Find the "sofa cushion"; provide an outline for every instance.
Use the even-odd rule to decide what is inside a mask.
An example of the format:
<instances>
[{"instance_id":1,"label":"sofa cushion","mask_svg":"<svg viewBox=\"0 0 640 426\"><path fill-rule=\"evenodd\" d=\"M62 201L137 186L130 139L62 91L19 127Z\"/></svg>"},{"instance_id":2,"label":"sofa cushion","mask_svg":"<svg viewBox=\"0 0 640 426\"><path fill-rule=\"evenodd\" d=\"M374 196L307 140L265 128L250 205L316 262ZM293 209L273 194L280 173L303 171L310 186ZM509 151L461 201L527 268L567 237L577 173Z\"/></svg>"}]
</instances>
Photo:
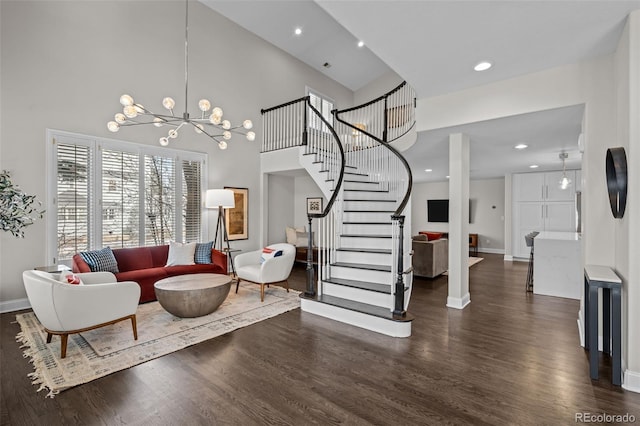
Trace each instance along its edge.
<instances>
[{"instance_id":1,"label":"sofa cushion","mask_svg":"<svg viewBox=\"0 0 640 426\"><path fill-rule=\"evenodd\" d=\"M203 243L197 243L196 246L194 258L196 264L207 264L212 263L211 256L211 251L213 247L213 241Z\"/></svg>"},{"instance_id":2,"label":"sofa cushion","mask_svg":"<svg viewBox=\"0 0 640 426\"><path fill-rule=\"evenodd\" d=\"M118 265L113 253L110 247L106 247L99 250L80 252L80 255L89 266L92 272L104 271L111 272L115 274L119 272Z\"/></svg>"},{"instance_id":3,"label":"sofa cushion","mask_svg":"<svg viewBox=\"0 0 640 426\"><path fill-rule=\"evenodd\" d=\"M167 245L162 245L158 246L153 246L147 247L150 251L152 258L152 263L153 267L162 267L166 265L168 256L169 246Z\"/></svg>"},{"instance_id":4,"label":"sofa cushion","mask_svg":"<svg viewBox=\"0 0 640 426\"><path fill-rule=\"evenodd\" d=\"M164 267L156 267L154 268L150 268L118 273L116 276L117 281L136 281L141 287L140 303L156 300L154 285L158 280L169 277Z\"/></svg>"},{"instance_id":5,"label":"sofa cushion","mask_svg":"<svg viewBox=\"0 0 640 426\"><path fill-rule=\"evenodd\" d=\"M125 248L117 249L113 251L115 257L117 261L120 272L134 271L141 269L151 268L154 266L152 261L151 252L148 247L139 247L135 248Z\"/></svg>"},{"instance_id":6,"label":"sofa cushion","mask_svg":"<svg viewBox=\"0 0 640 426\"><path fill-rule=\"evenodd\" d=\"M164 268L168 276L173 276L190 274L201 273L208 273L225 274L221 267L212 263L207 264L183 265L172 266L168 266Z\"/></svg>"}]
</instances>

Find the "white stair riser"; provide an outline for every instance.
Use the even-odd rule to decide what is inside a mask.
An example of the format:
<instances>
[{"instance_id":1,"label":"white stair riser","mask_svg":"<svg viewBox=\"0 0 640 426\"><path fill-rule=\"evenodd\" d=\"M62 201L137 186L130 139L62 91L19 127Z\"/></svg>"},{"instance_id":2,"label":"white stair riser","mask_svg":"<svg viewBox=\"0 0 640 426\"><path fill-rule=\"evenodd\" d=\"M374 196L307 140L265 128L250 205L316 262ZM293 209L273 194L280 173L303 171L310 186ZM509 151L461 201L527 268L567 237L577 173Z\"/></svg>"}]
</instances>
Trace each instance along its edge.
<instances>
[{"instance_id":1,"label":"white stair riser","mask_svg":"<svg viewBox=\"0 0 640 426\"><path fill-rule=\"evenodd\" d=\"M333 306L303 298L301 301L301 310L303 311L321 316L383 334L394 337L409 337L411 334L411 322L397 322Z\"/></svg>"},{"instance_id":2,"label":"white stair riser","mask_svg":"<svg viewBox=\"0 0 640 426\"><path fill-rule=\"evenodd\" d=\"M355 237L340 237L340 247L349 248L365 248L386 249L391 249L392 239L390 238L377 238Z\"/></svg>"},{"instance_id":3,"label":"white stair riser","mask_svg":"<svg viewBox=\"0 0 640 426\"><path fill-rule=\"evenodd\" d=\"M393 198L394 202L385 202L381 204L387 204L390 210L394 210L397 203L392 195L387 192L373 192L368 190L375 190L375 188L367 188L367 191L350 191L345 189L344 194L344 199L357 200L389 200Z\"/></svg>"},{"instance_id":4,"label":"white stair riser","mask_svg":"<svg viewBox=\"0 0 640 426\"><path fill-rule=\"evenodd\" d=\"M362 252L340 251L336 251L336 259L338 262L351 263L373 264L380 265L384 265L388 266L392 265L392 255L390 254L372 253Z\"/></svg>"},{"instance_id":5,"label":"white stair riser","mask_svg":"<svg viewBox=\"0 0 640 426\"><path fill-rule=\"evenodd\" d=\"M391 213L387 212L343 212L343 220L346 222L387 222L391 220Z\"/></svg>"},{"instance_id":6,"label":"white stair riser","mask_svg":"<svg viewBox=\"0 0 640 426\"><path fill-rule=\"evenodd\" d=\"M393 305L393 300L391 294L391 286L389 286L389 293L382 293L351 287L329 283L323 283L323 294L342 298L368 304L387 308L391 308Z\"/></svg>"},{"instance_id":7,"label":"white stair riser","mask_svg":"<svg viewBox=\"0 0 640 426\"><path fill-rule=\"evenodd\" d=\"M362 182L342 182L345 189L368 190L372 190L372 191L385 189L380 184L376 182L371 182L366 181Z\"/></svg>"},{"instance_id":8,"label":"white stair riser","mask_svg":"<svg viewBox=\"0 0 640 426\"><path fill-rule=\"evenodd\" d=\"M392 227L391 223L387 224L351 224L347 223L342 225L342 233L347 234L370 235L391 235L392 231Z\"/></svg>"},{"instance_id":9,"label":"white stair riser","mask_svg":"<svg viewBox=\"0 0 640 426\"><path fill-rule=\"evenodd\" d=\"M392 211L396 208L396 203L386 202L364 201L358 201L354 198L351 198L350 195L344 194L343 196L345 200L354 200L352 201L344 201L344 210L360 210L383 211Z\"/></svg>"},{"instance_id":10,"label":"white stair riser","mask_svg":"<svg viewBox=\"0 0 640 426\"><path fill-rule=\"evenodd\" d=\"M332 265L331 268L331 277L335 278L339 278L352 280L365 281L382 284L390 284L392 281L391 273L387 272L361 269L344 267Z\"/></svg>"}]
</instances>

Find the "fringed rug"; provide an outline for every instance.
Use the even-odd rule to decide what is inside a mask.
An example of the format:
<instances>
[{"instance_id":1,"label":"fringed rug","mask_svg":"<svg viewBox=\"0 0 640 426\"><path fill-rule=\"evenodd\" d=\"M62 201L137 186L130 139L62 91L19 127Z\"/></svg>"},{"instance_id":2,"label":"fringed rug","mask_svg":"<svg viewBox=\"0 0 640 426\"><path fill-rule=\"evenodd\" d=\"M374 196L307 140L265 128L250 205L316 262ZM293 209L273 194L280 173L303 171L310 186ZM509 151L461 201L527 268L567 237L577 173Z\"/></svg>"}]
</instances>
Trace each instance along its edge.
<instances>
[{"instance_id":1,"label":"fringed rug","mask_svg":"<svg viewBox=\"0 0 640 426\"><path fill-rule=\"evenodd\" d=\"M48 390L47 396L52 397L59 392L170 353L300 307L299 292L291 290L289 294L282 287L272 286L266 290L264 303L260 302L259 286L242 282L237 295L233 286L226 301L212 314L196 318L178 318L168 313L156 302L147 303L139 306L137 311L138 341L134 341L130 322L126 321L87 332L69 336L66 358L60 359L60 338L55 336L50 344L46 344L46 333L32 311L15 317L22 330L15 339L23 345L25 358L29 357L35 371L29 374L33 384L39 385L38 391Z\"/></svg>"},{"instance_id":2,"label":"fringed rug","mask_svg":"<svg viewBox=\"0 0 640 426\"><path fill-rule=\"evenodd\" d=\"M470 256L468 259L468 266L469 268L485 259L483 258ZM448 275L448 271L446 271L441 275Z\"/></svg>"}]
</instances>

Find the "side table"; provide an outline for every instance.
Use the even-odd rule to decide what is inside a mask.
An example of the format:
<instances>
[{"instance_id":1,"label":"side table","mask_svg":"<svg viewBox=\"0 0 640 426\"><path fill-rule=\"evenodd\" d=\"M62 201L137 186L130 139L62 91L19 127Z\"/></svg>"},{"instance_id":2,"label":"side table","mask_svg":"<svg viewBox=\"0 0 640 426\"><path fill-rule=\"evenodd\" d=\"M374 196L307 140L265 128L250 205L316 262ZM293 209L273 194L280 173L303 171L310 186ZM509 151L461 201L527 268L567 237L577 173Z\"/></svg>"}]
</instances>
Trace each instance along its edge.
<instances>
[{"instance_id":1,"label":"side table","mask_svg":"<svg viewBox=\"0 0 640 426\"><path fill-rule=\"evenodd\" d=\"M612 370L612 385L621 386L621 294L622 282L618 275L609 267L594 265L585 265L584 274L584 299L585 321L585 349L589 349L590 378L597 381L599 375L598 342L598 289L602 287L603 325L603 353L611 354Z\"/></svg>"},{"instance_id":2,"label":"side table","mask_svg":"<svg viewBox=\"0 0 640 426\"><path fill-rule=\"evenodd\" d=\"M236 281L236 293L238 292L239 282L239 280L237 280L237 276L234 263L233 260L233 253L241 252L241 249L222 248L222 252L224 252L228 257L228 266L230 265L231 266L232 276Z\"/></svg>"}]
</instances>

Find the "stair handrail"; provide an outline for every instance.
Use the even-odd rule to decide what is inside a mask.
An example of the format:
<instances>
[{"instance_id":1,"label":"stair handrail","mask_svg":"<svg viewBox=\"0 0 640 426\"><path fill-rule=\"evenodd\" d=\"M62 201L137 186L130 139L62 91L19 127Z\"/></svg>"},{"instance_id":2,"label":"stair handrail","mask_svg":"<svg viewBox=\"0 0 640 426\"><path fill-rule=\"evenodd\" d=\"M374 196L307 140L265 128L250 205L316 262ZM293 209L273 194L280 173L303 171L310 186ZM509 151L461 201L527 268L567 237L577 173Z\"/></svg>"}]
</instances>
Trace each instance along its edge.
<instances>
[{"instance_id":1,"label":"stair handrail","mask_svg":"<svg viewBox=\"0 0 640 426\"><path fill-rule=\"evenodd\" d=\"M307 213L309 227L308 236L307 259L306 275L307 281L307 289L304 294L308 297L314 297L316 293L313 283L315 275L313 264L313 260L312 219L321 219L327 216L332 209L342 187L345 169L345 153L341 141L334 128L310 102L310 97L307 97L307 104L312 112L316 114L327 127L336 143L340 157L340 169L338 179L333 191L333 193L324 209L321 213Z\"/></svg>"},{"instance_id":2,"label":"stair handrail","mask_svg":"<svg viewBox=\"0 0 640 426\"><path fill-rule=\"evenodd\" d=\"M401 216L408 203L411 194L413 181L412 174L409 164L399 151L390 145L389 143L403 136L411 130L415 125L415 120L406 132L390 141L388 139L388 128L387 107L386 103L389 97L404 87L408 83L404 81L393 89L381 96L365 103L357 106L341 110L334 109L332 112L336 120L352 129L368 136L388 149L399 159L405 168L408 176L407 189L401 202L396 209L392 216L394 220ZM385 111L383 137L382 139L340 118L338 114L342 114L371 105L382 100L385 100ZM415 109L416 97L413 101Z\"/></svg>"},{"instance_id":3,"label":"stair handrail","mask_svg":"<svg viewBox=\"0 0 640 426\"><path fill-rule=\"evenodd\" d=\"M303 102L308 105L310 101L310 97L308 94L307 96L292 100L269 108L261 109L261 115L263 116L268 113L277 110ZM306 145L308 138L308 124L307 109L303 107L303 117L302 130L303 130L301 143L293 145L294 146ZM265 128L265 123L263 118L263 147L262 152L272 151L270 150L264 150L264 140L268 133ZM284 146L283 148L287 148L290 146ZM277 150L278 148L272 149Z\"/></svg>"},{"instance_id":4,"label":"stair handrail","mask_svg":"<svg viewBox=\"0 0 640 426\"><path fill-rule=\"evenodd\" d=\"M397 257L395 265L396 271L396 279L393 287L394 301L393 313L395 316L402 317L406 316L404 296L405 287L404 284L404 224L405 216L402 214L409 201L412 189L413 181L411 170L408 163L398 150L391 146L388 136L389 130L389 109L388 101L391 96L408 84L404 81L395 88L383 95L369 102L350 108L343 110L333 110L332 113L337 121L352 129L353 131L362 133L386 148L399 160L406 170L407 176L407 185L406 190L401 202L391 216L392 221L397 221L399 230L398 237L398 244ZM339 115L355 110L364 108L380 101L384 101L384 112L383 121L382 138L376 136L369 132L342 119ZM393 139L396 140L409 132L415 125L415 116L414 120L405 132ZM416 108L416 99L414 95L413 100L413 108Z\"/></svg>"}]
</instances>

